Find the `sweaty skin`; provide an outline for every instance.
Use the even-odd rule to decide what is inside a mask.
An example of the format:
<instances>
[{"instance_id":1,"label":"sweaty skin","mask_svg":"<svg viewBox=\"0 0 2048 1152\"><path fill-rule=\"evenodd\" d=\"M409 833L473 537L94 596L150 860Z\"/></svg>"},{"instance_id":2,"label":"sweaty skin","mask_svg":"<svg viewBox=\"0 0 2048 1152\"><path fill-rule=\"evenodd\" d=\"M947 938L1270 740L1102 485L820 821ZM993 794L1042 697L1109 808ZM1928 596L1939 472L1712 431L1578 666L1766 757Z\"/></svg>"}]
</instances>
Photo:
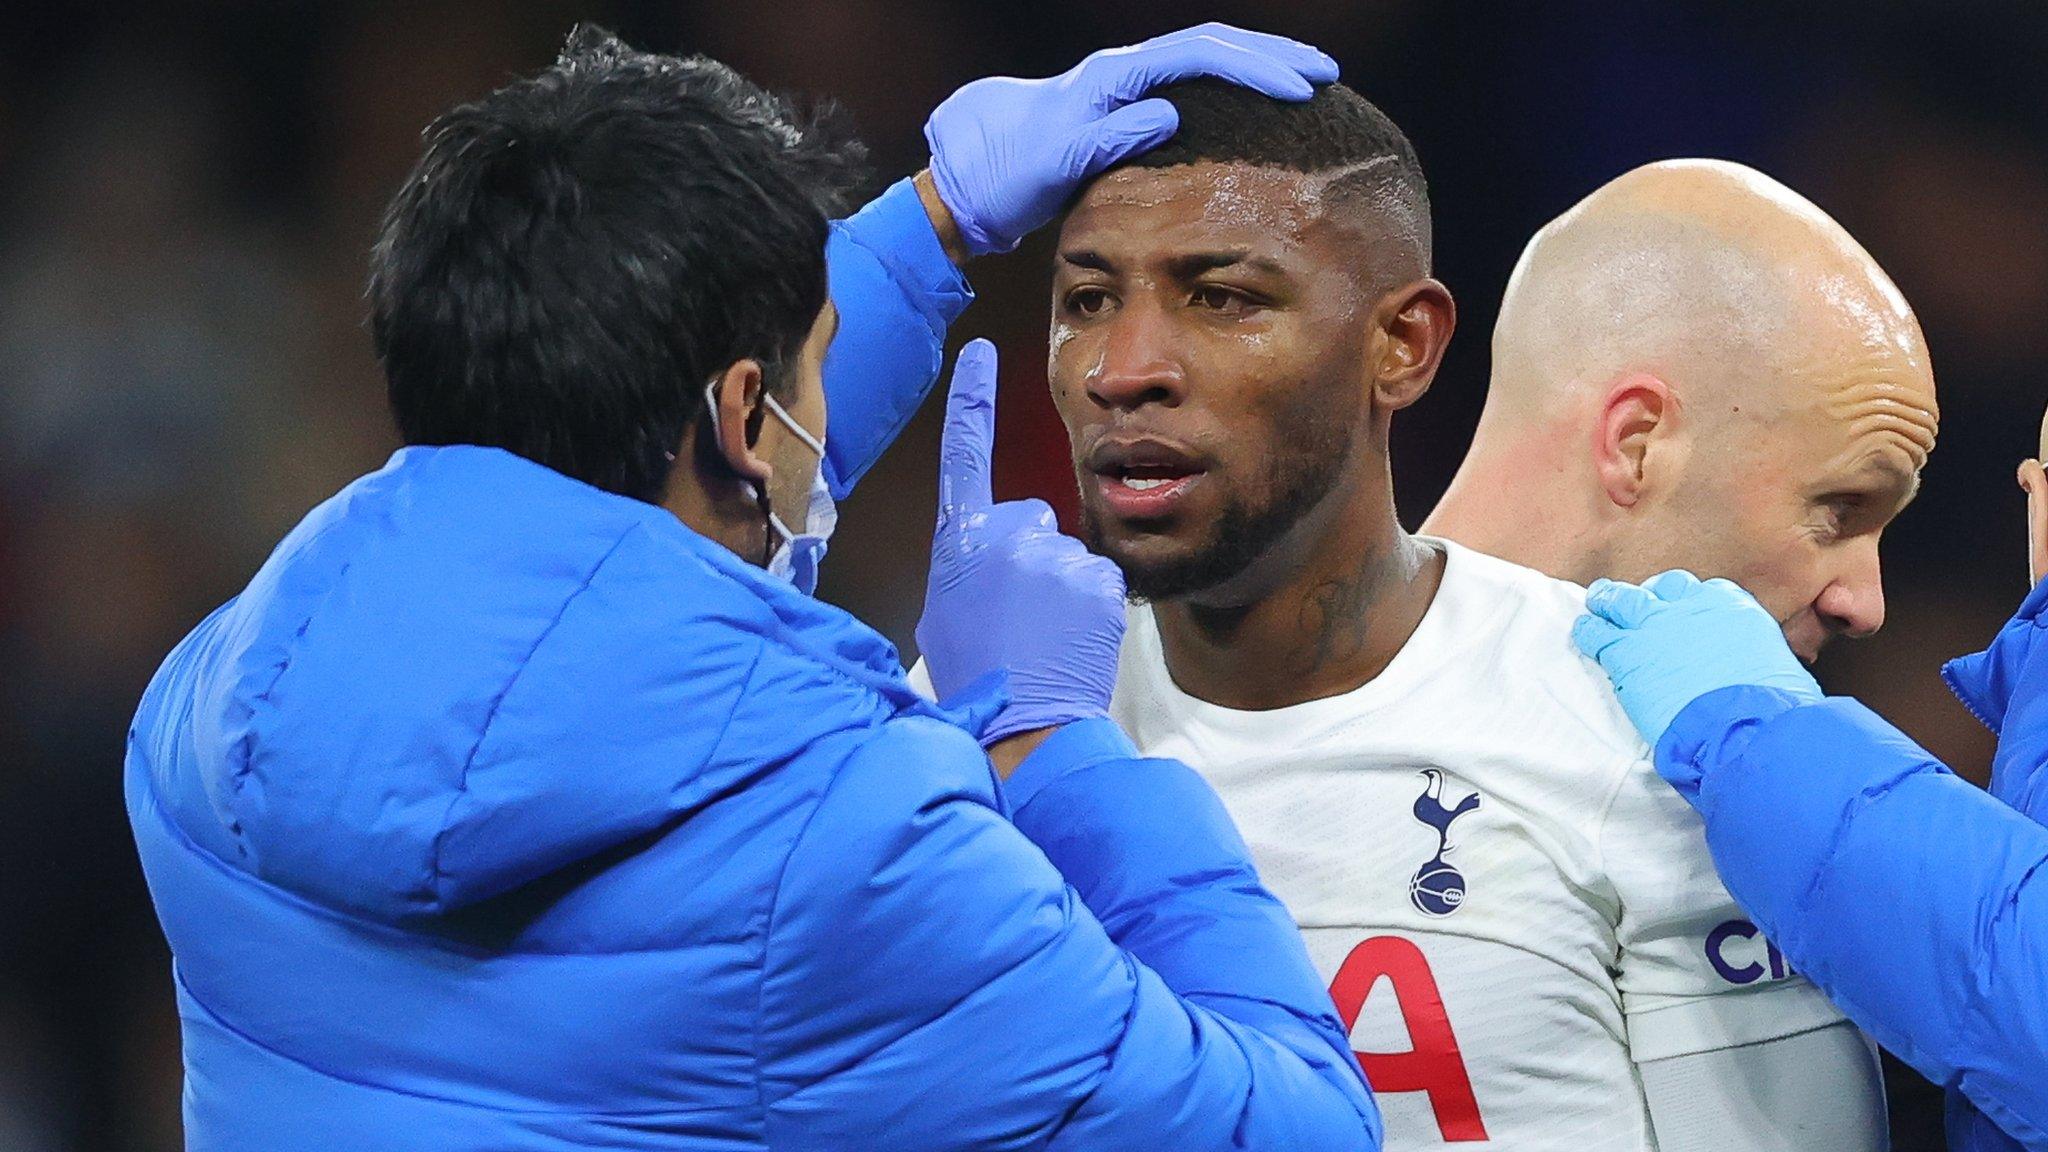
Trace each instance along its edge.
<instances>
[{"instance_id":1,"label":"sweaty skin","mask_svg":"<svg viewBox=\"0 0 2048 1152\"><path fill-rule=\"evenodd\" d=\"M1378 673L1413 632L1442 574L1441 553L1404 533L1395 518L1386 448L1391 414L1425 392L1453 327L1451 297L1428 273L1410 215L1334 185L1346 172L1314 175L1238 163L1115 170L1090 186L1063 223L1055 269L1049 371L1055 403L1069 432L1081 493L1084 536L1125 570L1133 594L1152 599L1170 672L1185 691L1230 708L1274 708L1350 690Z\"/></svg>"},{"instance_id":2,"label":"sweaty skin","mask_svg":"<svg viewBox=\"0 0 2048 1152\"><path fill-rule=\"evenodd\" d=\"M1788 188L1747 167L1719 161L1681 160L1642 166L1599 189L1536 234L1511 278L1493 337L1493 377L1473 447L1424 530L1582 584L1601 577L1638 580L1674 566L1737 580L1780 620L1793 649L1810 662L1832 635L1869 635L1884 621L1878 536L1911 498L1935 440L1939 412L1927 347L1916 318L1892 281L1840 225Z\"/></svg>"}]
</instances>

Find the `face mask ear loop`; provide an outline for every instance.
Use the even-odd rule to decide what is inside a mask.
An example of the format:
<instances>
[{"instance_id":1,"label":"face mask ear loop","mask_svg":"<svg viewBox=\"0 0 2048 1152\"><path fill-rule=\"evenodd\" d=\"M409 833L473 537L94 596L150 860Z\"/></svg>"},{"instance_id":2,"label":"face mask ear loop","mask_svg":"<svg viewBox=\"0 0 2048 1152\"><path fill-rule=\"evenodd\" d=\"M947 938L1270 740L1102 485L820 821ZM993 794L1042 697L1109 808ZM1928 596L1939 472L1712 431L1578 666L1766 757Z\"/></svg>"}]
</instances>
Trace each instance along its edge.
<instances>
[{"instance_id":1,"label":"face mask ear loop","mask_svg":"<svg viewBox=\"0 0 2048 1152\"><path fill-rule=\"evenodd\" d=\"M756 504L764 519L764 541L760 566L765 569L769 566L779 539L787 535L787 529L782 526L773 511L766 485L741 477L740 482L752 491ZM722 434L717 392L718 379L714 378L706 383L704 390L707 417L714 444L719 440ZM764 393L763 398L771 404L775 402Z\"/></svg>"},{"instance_id":2,"label":"face mask ear loop","mask_svg":"<svg viewBox=\"0 0 2048 1152\"><path fill-rule=\"evenodd\" d=\"M763 396L764 406L776 416L790 433L795 436L822 460L825 454L825 445L821 440L802 427L774 397L764 391Z\"/></svg>"},{"instance_id":3,"label":"face mask ear loop","mask_svg":"<svg viewBox=\"0 0 2048 1152\"><path fill-rule=\"evenodd\" d=\"M822 468L825 455L825 444L797 422L773 396L764 390L762 396L763 406L778 419L789 433L795 437L817 456ZM795 535L770 509L765 486L759 486L761 493L761 506L775 535L785 542L794 543ZM764 561L764 567L772 561L773 553L771 549L768 561Z\"/></svg>"}]
</instances>

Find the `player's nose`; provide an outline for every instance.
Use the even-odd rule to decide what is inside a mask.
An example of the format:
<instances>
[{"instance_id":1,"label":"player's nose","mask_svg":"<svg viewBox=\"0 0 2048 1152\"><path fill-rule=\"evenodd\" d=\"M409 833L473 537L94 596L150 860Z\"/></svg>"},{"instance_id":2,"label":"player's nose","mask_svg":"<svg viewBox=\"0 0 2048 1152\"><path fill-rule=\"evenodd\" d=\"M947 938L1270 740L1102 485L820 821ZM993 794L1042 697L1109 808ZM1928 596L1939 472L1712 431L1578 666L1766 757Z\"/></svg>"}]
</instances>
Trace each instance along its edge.
<instances>
[{"instance_id":1,"label":"player's nose","mask_svg":"<svg viewBox=\"0 0 2048 1152\"><path fill-rule=\"evenodd\" d=\"M1149 404L1176 406L1186 397L1187 376L1175 347L1170 320L1158 309L1136 304L1124 308L1105 321L1100 356L1084 380L1090 397L1104 407L1129 410Z\"/></svg>"},{"instance_id":2,"label":"player's nose","mask_svg":"<svg viewBox=\"0 0 2048 1152\"><path fill-rule=\"evenodd\" d=\"M1885 602L1877 544L1874 539L1860 541L1844 554L1844 564L1814 602L1815 610L1831 631L1854 638L1869 637L1881 628L1885 617Z\"/></svg>"}]
</instances>

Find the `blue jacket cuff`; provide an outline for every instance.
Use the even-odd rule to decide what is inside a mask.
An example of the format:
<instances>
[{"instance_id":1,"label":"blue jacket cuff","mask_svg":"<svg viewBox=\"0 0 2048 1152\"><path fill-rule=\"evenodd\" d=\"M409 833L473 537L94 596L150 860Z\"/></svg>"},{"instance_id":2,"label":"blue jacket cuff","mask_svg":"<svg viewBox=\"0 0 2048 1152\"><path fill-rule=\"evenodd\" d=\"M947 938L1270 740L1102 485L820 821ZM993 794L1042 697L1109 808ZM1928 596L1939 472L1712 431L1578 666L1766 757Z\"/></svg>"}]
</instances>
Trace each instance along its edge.
<instances>
[{"instance_id":1,"label":"blue jacket cuff","mask_svg":"<svg viewBox=\"0 0 2048 1152\"><path fill-rule=\"evenodd\" d=\"M1059 728L1025 760L1003 785L1003 796L1008 810L1013 813L1021 809L1042 789L1066 776L1107 760L1138 759L1138 752L1132 741L1114 721L1106 718L1093 718L1066 723Z\"/></svg>"},{"instance_id":2,"label":"blue jacket cuff","mask_svg":"<svg viewBox=\"0 0 2048 1152\"><path fill-rule=\"evenodd\" d=\"M962 271L945 252L910 178L899 180L848 219L833 224L834 233L872 253L906 291L907 298L926 321L935 338L942 340L952 324L975 297Z\"/></svg>"},{"instance_id":3,"label":"blue jacket cuff","mask_svg":"<svg viewBox=\"0 0 2048 1152\"><path fill-rule=\"evenodd\" d=\"M1701 777L1715 764L1728 762L1741 754L1756 726L1796 707L1814 702L1810 699L1779 689L1749 685L1717 689L1694 699L1675 716L1654 749L1660 773L1671 779L1674 767L1688 766Z\"/></svg>"},{"instance_id":4,"label":"blue jacket cuff","mask_svg":"<svg viewBox=\"0 0 2048 1152\"><path fill-rule=\"evenodd\" d=\"M835 498L843 500L906 426L939 376L947 328L974 298L971 288L945 253L910 179L900 181L849 219L833 223L826 250L831 296L841 315L841 328L827 355L823 373L830 417L823 474Z\"/></svg>"}]
</instances>

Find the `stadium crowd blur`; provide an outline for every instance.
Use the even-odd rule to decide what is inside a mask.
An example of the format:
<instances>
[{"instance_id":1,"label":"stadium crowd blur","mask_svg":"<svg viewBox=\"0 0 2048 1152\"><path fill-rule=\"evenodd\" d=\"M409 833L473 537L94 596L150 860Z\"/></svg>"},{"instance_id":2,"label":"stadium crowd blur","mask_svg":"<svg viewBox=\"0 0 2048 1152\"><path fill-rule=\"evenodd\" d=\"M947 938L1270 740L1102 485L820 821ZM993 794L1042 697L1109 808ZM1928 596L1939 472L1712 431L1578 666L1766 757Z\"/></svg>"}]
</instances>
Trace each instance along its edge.
<instances>
[{"instance_id":1,"label":"stadium crowd blur","mask_svg":"<svg viewBox=\"0 0 2048 1152\"><path fill-rule=\"evenodd\" d=\"M984 74L1050 75L1092 50L1215 17L1320 44L1414 139L1432 181L1440 275L1461 301L1460 332L1432 395L1396 422L1396 468L1405 518L1419 523L1462 454L1484 389L1493 309L1519 248L1535 228L1603 181L1643 161L1686 154L1737 158L1781 177L1844 222L1891 272L1919 312L1933 348L1945 419L1922 494L1885 541L1889 622L1879 637L1831 650L1821 680L1863 698L1967 774L1985 772L1990 740L1939 685L1938 662L1985 642L2023 592L2024 533L2012 466L2031 451L2048 390L2048 72L2048 6L1938 3L1448 5L1425 0L984 4L938 0L514 0L387 3L101 2L14 6L0 49L0 766L0 1149L16 1152L179 1148L177 1032L167 957L136 865L120 797L121 740L141 687L172 643L244 580L303 511L396 447L363 319L366 254L381 207L416 155L419 129L440 110L545 63L576 19L596 19L646 49L711 53L770 86L835 97L849 108L885 180L921 165L923 115L957 85ZM936 404L847 506L821 591L910 648L935 500ZM998 496L1041 495L1070 510L1073 482L1043 376L1048 248L1043 238L969 270L981 296L957 334L993 336L1006 354ZM1894 1140L1902 1152L1939 1148L1938 1097L1894 1066Z\"/></svg>"}]
</instances>

